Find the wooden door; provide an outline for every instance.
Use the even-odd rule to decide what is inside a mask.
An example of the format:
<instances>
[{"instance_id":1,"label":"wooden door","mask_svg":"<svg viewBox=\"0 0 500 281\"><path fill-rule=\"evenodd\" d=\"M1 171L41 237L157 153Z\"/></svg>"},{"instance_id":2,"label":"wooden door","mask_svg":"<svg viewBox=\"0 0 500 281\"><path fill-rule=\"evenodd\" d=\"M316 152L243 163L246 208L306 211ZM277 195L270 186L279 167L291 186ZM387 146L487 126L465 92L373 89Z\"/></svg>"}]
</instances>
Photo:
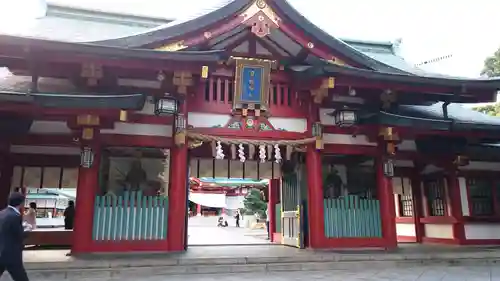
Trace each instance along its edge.
<instances>
[{"instance_id":1,"label":"wooden door","mask_svg":"<svg viewBox=\"0 0 500 281\"><path fill-rule=\"evenodd\" d=\"M303 227L301 197L301 192L300 188L302 181L302 175L300 167L302 165L298 165L295 173L283 176L282 180L280 196L281 196L281 203L282 211L281 222L282 244L289 246L300 248L303 248L304 243L303 238Z\"/></svg>"}]
</instances>

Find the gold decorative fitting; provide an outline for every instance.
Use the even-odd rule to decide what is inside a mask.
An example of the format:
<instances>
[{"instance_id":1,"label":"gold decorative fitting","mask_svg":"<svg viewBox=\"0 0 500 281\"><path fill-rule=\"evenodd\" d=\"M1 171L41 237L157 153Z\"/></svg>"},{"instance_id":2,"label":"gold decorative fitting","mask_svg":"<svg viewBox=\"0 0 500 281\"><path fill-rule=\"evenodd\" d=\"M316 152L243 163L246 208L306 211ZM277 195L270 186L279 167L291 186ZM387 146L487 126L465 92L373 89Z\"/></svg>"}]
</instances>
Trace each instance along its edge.
<instances>
[{"instance_id":1,"label":"gold decorative fitting","mask_svg":"<svg viewBox=\"0 0 500 281\"><path fill-rule=\"evenodd\" d=\"M192 86L193 84L192 74L189 72L182 71L178 72L174 72L173 79L173 84L178 87L178 93L185 94L187 94L187 88L188 86Z\"/></svg>"},{"instance_id":2,"label":"gold decorative fitting","mask_svg":"<svg viewBox=\"0 0 500 281\"><path fill-rule=\"evenodd\" d=\"M212 33L208 31L206 32L204 32L204 36L207 40L208 39L212 37Z\"/></svg>"},{"instance_id":3,"label":"gold decorative fitting","mask_svg":"<svg viewBox=\"0 0 500 281\"><path fill-rule=\"evenodd\" d=\"M186 144L186 131L184 130L175 134L174 139L175 144L178 146L182 146Z\"/></svg>"},{"instance_id":4,"label":"gold decorative fitting","mask_svg":"<svg viewBox=\"0 0 500 281\"><path fill-rule=\"evenodd\" d=\"M335 87L335 77L330 77L326 79L324 79L323 78L322 83L320 87L320 88L325 89L331 89Z\"/></svg>"},{"instance_id":5,"label":"gold decorative fitting","mask_svg":"<svg viewBox=\"0 0 500 281\"><path fill-rule=\"evenodd\" d=\"M92 140L94 137L94 129L92 128L83 128L82 131L82 139L85 140Z\"/></svg>"},{"instance_id":6,"label":"gold decorative fitting","mask_svg":"<svg viewBox=\"0 0 500 281\"><path fill-rule=\"evenodd\" d=\"M208 66L202 66L202 68L201 77L205 79L208 78L208 74L209 76L208 72L209 70Z\"/></svg>"},{"instance_id":7,"label":"gold decorative fitting","mask_svg":"<svg viewBox=\"0 0 500 281\"><path fill-rule=\"evenodd\" d=\"M258 0L256 1L256 5L259 9L263 9L267 7L267 4L265 0Z\"/></svg>"},{"instance_id":8,"label":"gold decorative fitting","mask_svg":"<svg viewBox=\"0 0 500 281\"><path fill-rule=\"evenodd\" d=\"M393 127L384 127L379 130L379 136L381 136L387 141L399 141L399 134L396 132L395 132Z\"/></svg>"},{"instance_id":9,"label":"gold decorative fitting","mask_svg":"<svg viewBox=\"0 0 500 281\"><path fill-rule=\"evenodd\" d=\"M338 58L334 57L333 56L331 60L328 60L329 63L334 64L340 66L344 66L347 64L344 61Z\"/></svg>"},{"instance_id":10,"label":"gold decorative fitting","mask_svg":"<svg viewBox=\"0 0 500 281\"><path fill-rule=\"evenodd\" d=\"M86 114L88 115L78 115L77 118L77 125L82 126L99 126L100 124L100 117L95 115L90 115Z\"/></svg>"},{"instance_id":11,"label":"gold decorative fitting","mask_svg":"<svg viewBox=\"0 0 500 281\"><path fill-rule=\"evenodd\" d=\"M314 103L319 104L321 104L324 98L328 97L328 89L326 88L318 88L320 89L311 90L311 94L313 98Z\"/></svg>"},{"instance_id":12,"label":"gold decorative fitting","mask_svg":"<svg viewBox=\"0 0 500 281\"><path fill-rule=\"evenodd\" d=\"M128 120L128 112L125 110L120 110L119 120L123 122L129 121Z\"/></svg>"},{"instance_id":13,"label":"gold decorative fitting","mask_svg":"<svg viewBox=\"0 0 500 281\"><path fill-rule=\"evenodd\" d=\"M264 37L270 34L270 28L279 28L279 23L281 20L272 9L266 2L265 0L257 0L240 14L241 23L246 25L251 26L251 30L256 36L260 37Z\"/></svg>"},{"instance_id":14,"label":"gold decorative fitting","mask_svg":"<svg viewBox=\"0 0 500 281\"><path fill-rule=\"evenodd\" d=\"M387 154L392 155L394 155L396 152L396 147L395 143L391 142L388 142L386 146Z\"/></svg>"},{"instance_id":15,"label":"gold decorative fitting","mask_svg":"<svg viewBox=\"0 0 500 281\"><path fill-rule=\"evenodd\" d=\"M310 49L314 48L314 43L310 42L308 42L307 45L308 48Z\"/></svg>"},{"instance_id":16,"label":"gold decorative fitting","mask_svg":"<svg viewBox=\"0 0 500 281\"><path fill-rule=\"evenodd\" d=\"M180 41L165 45L155 49L155 50L160 51L164 51L171 52L181 50L186 48L189 46L184 45L184 41Z\"/></svg>"}]
</instances>

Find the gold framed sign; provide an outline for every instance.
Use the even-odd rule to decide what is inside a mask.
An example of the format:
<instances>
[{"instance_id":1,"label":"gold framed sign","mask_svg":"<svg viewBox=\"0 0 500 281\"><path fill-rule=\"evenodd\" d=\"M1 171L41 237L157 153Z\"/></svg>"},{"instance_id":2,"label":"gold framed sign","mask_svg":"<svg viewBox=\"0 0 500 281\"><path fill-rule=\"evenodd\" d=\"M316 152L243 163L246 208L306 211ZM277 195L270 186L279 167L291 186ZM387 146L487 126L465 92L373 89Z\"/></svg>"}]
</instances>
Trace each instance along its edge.
<instances>
[{"instance_id":1,"label":"gold framed sign","mask_svg":"<svg viewBox=\"0 0 500 281\"><path fill-rule=\"evenodd\" d=\"M235 98L233 107L236 109L243 109L260 110L264 111L268 110L268 106L270 81L270 76L271 62L262 60L238 59L236 61L235 88Z\"/></svg>"}]
</instances>

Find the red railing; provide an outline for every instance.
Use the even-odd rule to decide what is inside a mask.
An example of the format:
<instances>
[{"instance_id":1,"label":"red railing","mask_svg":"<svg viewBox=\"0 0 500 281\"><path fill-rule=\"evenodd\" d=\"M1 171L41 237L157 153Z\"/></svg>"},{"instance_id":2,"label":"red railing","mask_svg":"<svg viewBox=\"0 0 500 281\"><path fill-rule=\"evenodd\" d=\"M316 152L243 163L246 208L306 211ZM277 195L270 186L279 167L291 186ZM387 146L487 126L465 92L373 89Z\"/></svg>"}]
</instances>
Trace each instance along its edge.
<instances>
[{"instance_id":1,"label":"red railing","mask_svg":"<svg viewBox=\"0 0 500 281\"><path fill-rule=\"evenodd\" d=\"M231 112L233 106L234 94L234 83L233 78L225 77L213 77L206 80L200 87L194 97L189 103L190 107L189 111L226 114ZM273 116L288 117L304 117L305 107L302 100L297 91L294 91L289 85L282 83L272 83L269 92L268 100L269 108Z\"/></svg>"}]
</instances>

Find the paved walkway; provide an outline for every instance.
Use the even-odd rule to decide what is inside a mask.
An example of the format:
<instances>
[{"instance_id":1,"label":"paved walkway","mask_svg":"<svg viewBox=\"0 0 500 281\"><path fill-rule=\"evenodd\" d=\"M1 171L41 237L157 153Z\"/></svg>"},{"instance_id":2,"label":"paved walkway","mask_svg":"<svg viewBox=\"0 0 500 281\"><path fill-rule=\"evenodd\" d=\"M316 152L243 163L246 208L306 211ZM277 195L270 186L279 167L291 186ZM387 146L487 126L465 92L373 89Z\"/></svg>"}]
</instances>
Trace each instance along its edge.
<instances>
[{"instance_id":1,"label":"paved walkway","mask_svg":"<svg viewBox=\"0 0 500 281\"><path fill-rule=\"evenodd\" d=\"M252 273L216 274L171 276L149 276L124 278L122 277L118 280L150 281L295 281L311 281L315 280L320 281L386 281L490 281L496 281L500 280L500 268L497 266L434 266L430 267L409 267L378 269L343 270L329 271L276 272L266 273L260 272ZM101 278L87 278L83 279L73 278L63 280L81 280L92 281L117 280ZM52 278L48 279L34 277L30 281L62 281L63 279ZM3 281L11 280L7 273L0 280Z\"/></svg>"},{"instance_id":2,"label":"paved walkway","mask_svg":"<svg viewBox=\"0 0 500 281\"><path fill-rule=\"evenodd\" d=\"M224 228L216 226L218 217L195 217L197 216L189 218L188 239L188 245L192 246L197 245L260 245L271 244L267 239L267 233L265 229L254 229L244 228L243 223L241 228L235 227L234 219L231 218L227 218L229 226Z\"/></svg>"}]
</instances>

